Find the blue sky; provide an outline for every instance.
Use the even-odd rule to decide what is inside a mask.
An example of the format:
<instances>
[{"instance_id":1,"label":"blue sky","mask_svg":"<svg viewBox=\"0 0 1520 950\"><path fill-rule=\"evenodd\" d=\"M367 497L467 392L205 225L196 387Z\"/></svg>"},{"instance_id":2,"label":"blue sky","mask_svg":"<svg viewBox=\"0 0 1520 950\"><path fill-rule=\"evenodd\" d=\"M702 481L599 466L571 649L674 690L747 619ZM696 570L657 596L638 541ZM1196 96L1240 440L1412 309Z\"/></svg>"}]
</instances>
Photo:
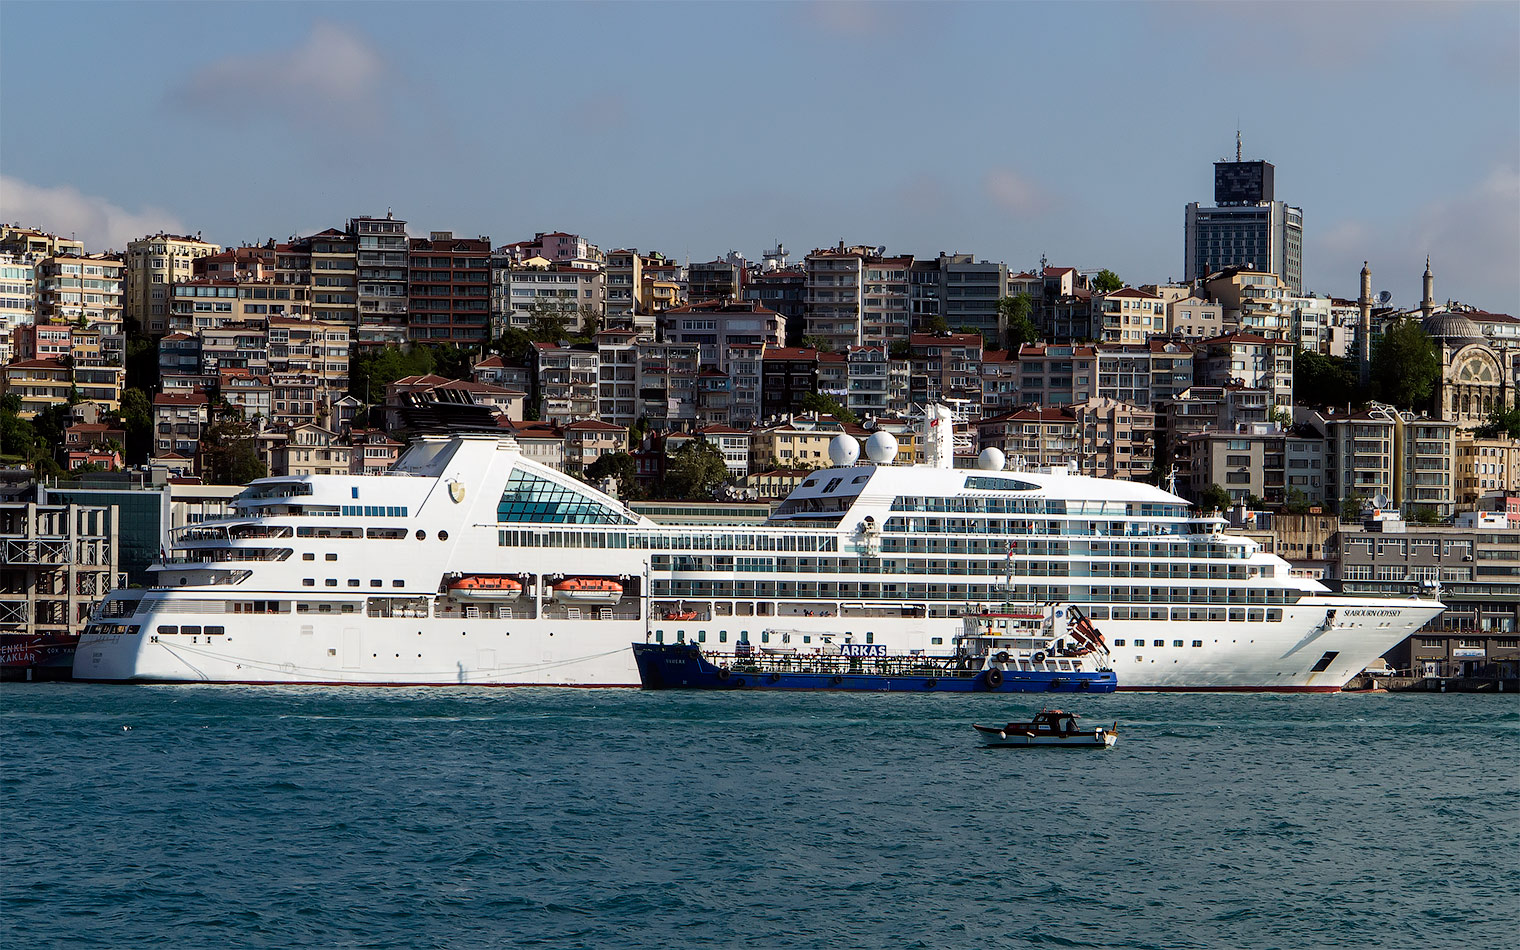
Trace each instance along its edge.
<instances>
[{"instance_id":1,"label":"blue sky","mask_svg":"<svg viewBox=\"0 0 1520 950\"><path fill-rule=\"evenodd\" d=\"M1416 304L1426 253L1434 260L1437 296L1520 315L1520 3L942 3L40 3L0 2L0 218L75 233L100 250L157 228L194 232L224 244L289 238L391 208L413 229L489 235L497 245L549 230L577 231L605 248L631 246L705 260L735 248L753 259L779 238L796 254L841 240L922 255L964 250L1023 269L1039 263L1111 268L1133 284L1182 277L1184 203L1212 200L1212 162L1232 154L1238 122L1248 156L1276 163L1278 196L1305 208L1307 289L1354 297L1362 260L1372 261L1375 288Z\"/></svg>"}]
</instances>

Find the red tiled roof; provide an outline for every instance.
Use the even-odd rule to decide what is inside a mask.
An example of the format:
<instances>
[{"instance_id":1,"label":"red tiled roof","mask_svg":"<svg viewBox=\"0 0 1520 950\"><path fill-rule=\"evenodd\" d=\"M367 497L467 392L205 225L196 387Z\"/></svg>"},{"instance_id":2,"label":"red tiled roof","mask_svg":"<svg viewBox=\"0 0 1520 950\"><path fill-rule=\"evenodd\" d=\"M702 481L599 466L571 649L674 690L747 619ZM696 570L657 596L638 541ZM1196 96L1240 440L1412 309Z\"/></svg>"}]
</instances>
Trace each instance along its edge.
<instances>
[{"instance_id":1,"label":"red tiled roof","mask_svg":"<svg viewBox=\"0 0 1520 950\"><path fill-rule=\"evenodd\" d=\"M816 360L819 352L814 348L767 347L763 358L767 360Z\"/></svg>"},{"instance_id":2,"label":"red tiled roof","mask_svg":"<svg viewBox=\"0 0 1520 950\"><path fill-rule=\"evenodd\" d=\"M629 429L625 426L616 425L593 419L587 419L573 422L564 427L566 431L576 430L581 431L618 431L625 432Z\"/></svg>"},{"instance_id":3,"label":"red tiled roof","mask_svg":"<svg viewBox=\"0 0 1520 950\"><path fill-rule=\"evenodd\" d=\"M204 405L208 403L207 397L202 393L172 394L163 393L155 394L153 401L153 406L191 406Z\"/></svg>"}]
</instances>

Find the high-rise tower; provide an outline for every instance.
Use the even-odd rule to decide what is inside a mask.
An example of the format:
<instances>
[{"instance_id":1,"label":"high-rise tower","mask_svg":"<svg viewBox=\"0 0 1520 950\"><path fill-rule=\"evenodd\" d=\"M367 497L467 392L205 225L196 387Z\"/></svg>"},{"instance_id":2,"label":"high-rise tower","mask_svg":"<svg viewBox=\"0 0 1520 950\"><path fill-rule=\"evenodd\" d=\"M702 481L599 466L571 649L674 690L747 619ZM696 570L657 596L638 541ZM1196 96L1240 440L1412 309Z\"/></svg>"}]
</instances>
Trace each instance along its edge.
<instances>
[{"instance_id":1,"label":"high-rise tower","mask_svg":"<svg viewBox=\"0 0 1520 950\"><path fill-rule=\"evenodd\" d=\"M1360 274L1359 319L1357 339L1357 351L1359 366L1359 376L1361 384L1365 387L1370 381L1372 292L1371 275L1369 263L1364 261L1364 266Z\"/></svg>"},{"instance_id":2,"label":"high-rise tower","mask_svg":"<svg viewBox=\"0 0 1520 950\"><path fill-rule=\"evenodd\" d=\"M1303 233L1302 210L1275 199L1275 167L1267 161L1243 161L1238 141L1236 160L1215 162L1215 207L1207 208L1194 201L1185 207L1185 277L1190 281L1204 278L1228 267L1245 265L1278 275L1295 294L1302 293L1302 253Z\"/></svg>"}]
</instances>

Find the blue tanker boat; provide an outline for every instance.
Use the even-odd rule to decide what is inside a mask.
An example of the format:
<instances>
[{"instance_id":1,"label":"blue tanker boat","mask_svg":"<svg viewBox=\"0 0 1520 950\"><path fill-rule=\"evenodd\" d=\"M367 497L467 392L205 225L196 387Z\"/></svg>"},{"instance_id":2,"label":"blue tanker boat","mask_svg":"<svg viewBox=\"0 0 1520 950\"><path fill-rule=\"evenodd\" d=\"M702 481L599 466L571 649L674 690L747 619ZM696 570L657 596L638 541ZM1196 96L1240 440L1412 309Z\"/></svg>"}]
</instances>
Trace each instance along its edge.
<instances>
[{"instance_id":1,"label":"blue tanker boat","mask_svg":"<svg viewBox=\"0 0 1520 950\"><path fill-rule=\"evenodd\" d=\"M642 685L645 689L890 691L895 692L1114 692L1118 679L1107 663L1107 649L1100 634L1075 607L1034 612L981 613L965 618L965 629L952 656L888 655L884 645L823 641L815 645L785 631L766 631L766 647L740 642L733 653L708 653L697 643L634 643L632 647ZM1065 634L1056 634L1065 619Z\"/></svg>"}]
</instances>

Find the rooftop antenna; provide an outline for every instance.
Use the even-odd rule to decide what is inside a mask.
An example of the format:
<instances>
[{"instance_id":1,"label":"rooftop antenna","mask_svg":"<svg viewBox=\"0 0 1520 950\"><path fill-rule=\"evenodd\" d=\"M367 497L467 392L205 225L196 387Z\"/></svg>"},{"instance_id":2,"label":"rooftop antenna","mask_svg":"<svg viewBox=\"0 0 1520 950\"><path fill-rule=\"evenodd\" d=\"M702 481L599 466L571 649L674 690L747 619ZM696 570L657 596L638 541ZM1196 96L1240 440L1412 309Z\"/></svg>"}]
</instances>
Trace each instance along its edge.
<instances>
[{"instance_id":1,"label":"rooftop antenna","mask_svg":"<svg viewBox=\"0 0 1520 950\"><path fill-rule=\"evenodd\" d=\"M1242 161L1242 145L1241 132L1238 123L1237 125L1237 139L1236 162L1238 163Z\"/></svg>"}]
</instances>

